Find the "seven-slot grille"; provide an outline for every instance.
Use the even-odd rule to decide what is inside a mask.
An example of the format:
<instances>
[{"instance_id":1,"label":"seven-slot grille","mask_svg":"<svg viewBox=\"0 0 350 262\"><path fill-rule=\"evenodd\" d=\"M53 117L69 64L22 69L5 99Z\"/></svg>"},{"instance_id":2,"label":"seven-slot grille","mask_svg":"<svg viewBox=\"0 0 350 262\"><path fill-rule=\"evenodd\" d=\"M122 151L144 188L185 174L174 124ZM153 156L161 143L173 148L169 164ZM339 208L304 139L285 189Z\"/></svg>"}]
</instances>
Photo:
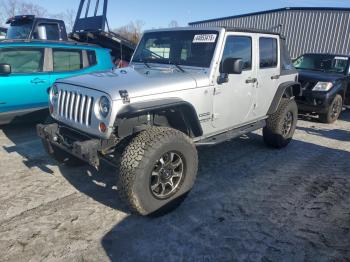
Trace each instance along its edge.
<instances>
[{"instance_id":1,"label":"seven-slot grille","mask_svg":"<svg viewBox=\"0 0 350 262\"><path fill-rule=\"evenodd\" d=\"M68 120L78 123L82 125L91 126L91 120L93 108L94 101L93 97L92 97L74 92L63 90L59 90L58 105L57 111L59 116Z\"/></svg>"}]
</instances>

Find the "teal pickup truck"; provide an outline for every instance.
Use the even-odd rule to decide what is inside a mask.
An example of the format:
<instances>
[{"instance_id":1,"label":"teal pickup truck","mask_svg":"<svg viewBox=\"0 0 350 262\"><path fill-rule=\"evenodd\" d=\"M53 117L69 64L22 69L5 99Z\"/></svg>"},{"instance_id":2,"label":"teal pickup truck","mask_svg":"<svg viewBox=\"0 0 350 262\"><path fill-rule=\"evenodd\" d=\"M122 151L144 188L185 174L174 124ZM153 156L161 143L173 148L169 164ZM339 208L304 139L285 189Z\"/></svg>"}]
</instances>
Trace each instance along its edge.
<instances>
[{"instance_id":1,"label":"teal pickup truck","mask_svg":"<svg viewBox=\"0 0 350 262\"><path fill-rule=\"evenodd\" d=\"M113 64L111 59L110 50L93 45L67 41L20 40L4 40L0 42L0 125L11 123L23 120L39 112L48 112L48 90L57 79L65 78L88 73L108 70L113 68Z\"/></svg>"}]
</instances>

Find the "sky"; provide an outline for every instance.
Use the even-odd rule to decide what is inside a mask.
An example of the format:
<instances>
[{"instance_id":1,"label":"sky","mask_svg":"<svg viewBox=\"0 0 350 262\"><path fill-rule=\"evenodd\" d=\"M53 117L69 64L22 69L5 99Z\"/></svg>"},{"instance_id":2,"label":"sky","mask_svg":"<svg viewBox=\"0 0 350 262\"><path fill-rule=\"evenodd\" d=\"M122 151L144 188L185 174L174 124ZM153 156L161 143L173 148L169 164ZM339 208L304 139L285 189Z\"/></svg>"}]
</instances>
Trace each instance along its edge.
<instances>
[{"instance_id":1,"label":"sky","mask_svg":"<svg viewBox=\"0 0 350 262\"><path fill-rule=\"evenodd\" d=\"M350 8L350 0L242 0L238 1L232 0L149 0L126 0L122 1L116 0L109 0L108 15L108 20L111 28L116 28L126 24L132 21L140 20L144 22L144 29L150 29L154 28L167 27L172 20L176 20L180 26L185 26L190 22L235 15L243 14L253 12L285 7L346 7ZM58 13L68 9L72 9L77 10L80 0L28 0L27 1L43 6L51 13Z\"/></svg>"}]
</instances>

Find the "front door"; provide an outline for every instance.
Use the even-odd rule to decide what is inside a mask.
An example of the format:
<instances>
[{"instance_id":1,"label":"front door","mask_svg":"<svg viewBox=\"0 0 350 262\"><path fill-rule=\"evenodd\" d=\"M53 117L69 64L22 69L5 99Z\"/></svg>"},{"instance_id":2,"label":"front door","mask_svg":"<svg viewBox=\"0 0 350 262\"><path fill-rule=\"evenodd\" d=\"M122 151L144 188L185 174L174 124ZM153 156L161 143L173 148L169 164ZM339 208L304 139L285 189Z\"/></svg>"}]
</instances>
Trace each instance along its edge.
<instances>
[{"instance_id":1,"label":"front door","mask_svg":"<svg viewBox=\"0 0 350 262\"><path fill-rule=\"evenodd\" d=\"M215 128L223 129L235 127L251 121L254 117L254 104L256 93L256 86L257 82L256 75L256 54L253 52L255 43L255 36L251 34L235 33L231 33L226 35L225 45L222 56L221 63L227 58L239 58L243 60L243 72L240 74L234 74L228 75L228 81L222 84L218 84L215 90L213 108L213 124Z\"/></svg>"},{"instance_id":2,"label":"front door","mask_svg":"<svg viewBox=\"0 0 350 262\"><path fill-rule=\"evenodd\" d=\"M50 86L49 77L50 79L49 73L43 72L44 64L44 48L40 48L32 47L34 48L22 47L14 47L12 48L4 48L0 49L0 63L11 65L12 73L7 76L0 76L0 113L15 111L23 111L31 109L37 109L49 106L48 105L48 95L47 91Z\"/></svg>"}]
</instances>

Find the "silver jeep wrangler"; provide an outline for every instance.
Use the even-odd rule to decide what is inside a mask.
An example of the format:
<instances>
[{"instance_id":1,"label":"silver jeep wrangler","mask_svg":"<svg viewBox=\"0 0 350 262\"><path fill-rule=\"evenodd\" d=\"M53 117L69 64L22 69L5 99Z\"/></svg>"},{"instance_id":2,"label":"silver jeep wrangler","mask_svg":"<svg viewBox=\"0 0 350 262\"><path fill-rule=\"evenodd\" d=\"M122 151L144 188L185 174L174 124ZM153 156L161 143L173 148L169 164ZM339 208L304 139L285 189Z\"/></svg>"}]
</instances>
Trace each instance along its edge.
<instances>
[{"instance_id":1,"label":"silver jeep wrangler","mask_svg":"<svg viewBox=\"0 0 350 262\"><path fill-rule=\"evenodd\" d=\"M76 165L87 163L99 169L101 159L106 161L118 168L118 191L133 211L142 215L162 214L178 206L193 187L197 172L198 162L196 146L213 145L229 140L255 130L263 128L263 138L268 146L279 148L285 147L291 140L296 127L298 112L294 97L301 95L301 88L298 82L298 75L292 64L283 39L279 34L270 32L230 28L179 28L175 29L155 30L145 32L135 52L128 68L90 74L57 81L50 91L50 108L51 118L43 125L38 125L37 130L47 151L57 160L68 165Z\"/></svg>"}]
</instances>

